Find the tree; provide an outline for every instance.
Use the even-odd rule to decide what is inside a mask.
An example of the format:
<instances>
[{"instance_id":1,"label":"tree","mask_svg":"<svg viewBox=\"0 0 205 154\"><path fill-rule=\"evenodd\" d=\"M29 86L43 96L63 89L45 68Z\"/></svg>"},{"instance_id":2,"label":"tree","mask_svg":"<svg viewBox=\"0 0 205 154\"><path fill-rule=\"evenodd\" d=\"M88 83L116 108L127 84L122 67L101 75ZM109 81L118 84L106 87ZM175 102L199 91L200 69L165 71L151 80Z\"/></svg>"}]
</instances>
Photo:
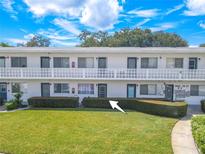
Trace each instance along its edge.
<instances>
[{"instance_id":1,"label":"tree","mask_svg":"<svg viewBox=\"0 0 205 154\"><path fill-rule=\"evenodd\" d=\"M147 29L143 30L138 28L134 29L124 28L126 29L122 29L118 32L116 32L112 35L108 35L108 34L109 33L100 31L96 32L83 31L79 36L81 42L80 46L83 47L183 47L188 46L187 42L178 35L173 33L159 32L152 32L151 30Z\"/></svg>"},{"instance_id":2,"label":"tree","mask_svg":"<svg viewBox=\"0 0 205 154\"><path fill-rule=\"evenodd\" d=\"M23 43L21 44L16 45L18 46L33 47L49 47L51 43L49 38L47 38L41 35L34 35L33 38L31 38L28 42L24 44Z\"/></svg>"},{"instance_id":3,"label":"tree","mask_svg":"<svg viewBox=\"0 0 205 154\"><path fill-rule=\"evenodd\" d=\"M201 44L200 43L200 47L205 47L205 43Z\"/></svg>"},{"instance_id":4,"label":"tree","mask_svg":"<svg viewBox=\"0 0 205 154\"><path fill-rule=\"evenodd\" d=\"M0 47L13 47L7 43L3 42L0 42Z\"/></svg>"}]
</instances>

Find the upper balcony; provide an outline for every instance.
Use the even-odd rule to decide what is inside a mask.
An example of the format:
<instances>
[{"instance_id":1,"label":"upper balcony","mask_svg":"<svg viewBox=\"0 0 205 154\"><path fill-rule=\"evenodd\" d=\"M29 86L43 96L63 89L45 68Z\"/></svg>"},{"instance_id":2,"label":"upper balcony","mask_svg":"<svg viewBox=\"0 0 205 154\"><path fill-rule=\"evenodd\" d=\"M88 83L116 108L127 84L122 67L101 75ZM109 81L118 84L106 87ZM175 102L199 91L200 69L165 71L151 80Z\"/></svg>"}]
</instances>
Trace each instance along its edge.
<instances>
[{"instance_id":1,"label":"upper balcony","mask_svg":"<svg viewBox=\"0 0 205 154\"><path fill-rule=\"evenodd\" d=\"M84 68L0 68L0 79L5 79L3 80L12 79L63 79L76 80L74 79L81 80L134 80L153 80L158 81L162 80L171 81L205 81L205 69L196 69L192 70L188 69L112 69Z\"/></svg>"}]
</instances>

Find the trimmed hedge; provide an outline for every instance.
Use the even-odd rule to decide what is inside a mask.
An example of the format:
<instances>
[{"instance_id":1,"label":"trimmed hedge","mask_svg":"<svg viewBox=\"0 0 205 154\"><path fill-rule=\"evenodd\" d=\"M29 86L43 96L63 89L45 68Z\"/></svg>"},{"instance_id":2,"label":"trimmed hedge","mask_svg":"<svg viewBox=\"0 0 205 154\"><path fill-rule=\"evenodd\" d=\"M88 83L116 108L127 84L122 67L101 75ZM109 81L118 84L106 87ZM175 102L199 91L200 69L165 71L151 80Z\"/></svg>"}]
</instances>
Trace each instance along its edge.
<instances>
[{"instance_id":1,"label":"trimmed hedge","mask_svg":"<svg viewBox=\"0 0 205 154\"><path fill-rule=\"evenodd\" d=\"M201 108L204 113L205 113L205 100L201 100Z\"/></svg>"},{"instance_id":2,"label":"trimmed hedge","mask_svg":"<svg viewBox=\"0 0 205 154\"><path fill-rule=\"evenodd\" d=\"M11 110L19 108L18 107L18 106L15 101L12 100L5 103L6 110Z\"/></svg>"},{"instance_id":3,"label":"trimmed hedge","mask_svg":"<svg viewBox=\"0 0 205 154\"><path fill-rule=\"evenodd\" d=\"M79 98L77 97L32 97L28 99L28 102L30 106L34 107L38 107L55 108L74 108L78 106L79 102Z\"/></svg>"},{"instance_id":4,"label":"trimmed hedge","mask_svg":"<svg viewBox=\"0 0 205 154\"><path fill-rule=\"evenodd\" d=\"M192 133L196 143L197 143L197 145L199 148L202 154L205 154L205 116L197 116L193 117L191 121L192 129Z\"/></svg>"},{"instance_id":5,"label":"trimmed hedge","mask_svg":"<svg viewBox=\"0 0 205 154\"><path fill-rule=\"evenodd\" d=\"M94 108L111 108L109 101L110 100L112 100L119 101L118 105L124 109L130 109L150 114L165 116L170 117L182 117L186 115L187 111L187 103L183 102L171 102L160 100L147 100L139 99L119 98L98 98L88 97L83 99L82 103L85 107Z\"/></svg>"}]
</instances>

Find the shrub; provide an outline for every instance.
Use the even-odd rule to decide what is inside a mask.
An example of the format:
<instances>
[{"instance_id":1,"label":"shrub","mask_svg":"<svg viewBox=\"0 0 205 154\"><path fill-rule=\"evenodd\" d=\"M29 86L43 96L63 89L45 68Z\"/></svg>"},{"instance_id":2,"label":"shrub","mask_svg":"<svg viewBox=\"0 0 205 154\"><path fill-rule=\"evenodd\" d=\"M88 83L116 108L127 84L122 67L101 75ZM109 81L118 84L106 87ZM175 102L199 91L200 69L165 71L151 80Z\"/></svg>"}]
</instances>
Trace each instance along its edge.
<instances>
[{"instance_id":1,"label":"shrub","mask_svg":"<svg viewBox=\"0 0 205 154\"><path fill-rule=\"evenodd\" d=\"M6 110L10 110L17 109L18 106L17 105L15 101L13 100L9 101L5 103Z\"/></svg>"},{"instance_id":2,"label":"shrub","mask_svg":"<svg viewBox=\"0 0 205 154\"><path fill-rule=\"evenodd\" d=\"M31 105L33 107L40 107L57 108L67 108L71 107L73 108L78 106L79 98L77 97L31 97L33 98L29 98L28 101L29 105Z\"/></svg>"},{"instance_id":3,"label":"shrub","mask_svg":"<svg viewBox=\"0 0 205 154\"><path fill-rule=\"evenodd\" d=\"M84 98L82 103L85 107L96 108L111 108L109 101L110 100L114 100L119 101L118 105L124 109L130 109L135 110L140 112L144 112L150 114L165 116L170 117L182 117L186 115L187 111L187 103L183 102L171 102L159 100L146 100L138 99L120 98L96 98L86 97L88 98Z\"/></svg>"},{"instance_id":4,"label":"shrub","mask_svg":"<svg viewBox=\"0 0 205 154\"><path fill-rule=\"evenodd\" d=\"M21 98L23 94L22 92L18 92L20 93L16 93L14 96L14 100L13 101L18 105L16 106L20 107L22 102Z\"/></svg>"},{"instance_id":5,"label":"shrub","mask_svg":"<svg viewBox=\"0 0 205 154\"><path fill-rule=\"evenodd\" d=\"M201 108L204 113L205 113L205 100L201 100Z\"/></svg>"},{"instance_id":6,"label":"shrub","mask_svg":"<svg viewBox=\"0 0 205 154\"><path fill-rule=\"evenodd\" d=\"M192 133L196 143L198 146L202 154L205 154L205 116L197 116L193 117L191 122L192 128Z\"/></svg>"}]
</instances>

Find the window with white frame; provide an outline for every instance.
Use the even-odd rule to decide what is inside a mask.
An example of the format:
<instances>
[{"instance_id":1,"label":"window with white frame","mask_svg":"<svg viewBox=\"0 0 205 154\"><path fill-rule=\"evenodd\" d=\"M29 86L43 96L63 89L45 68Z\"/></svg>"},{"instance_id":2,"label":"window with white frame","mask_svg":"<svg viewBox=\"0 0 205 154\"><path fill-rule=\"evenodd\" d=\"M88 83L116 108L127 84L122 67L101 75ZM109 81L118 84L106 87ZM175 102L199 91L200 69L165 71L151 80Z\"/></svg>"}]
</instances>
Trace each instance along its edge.
<instances>
[{"instance_id":1,"label":"window with white frame","mask_svg":"<svg viewBox=\"0 0 205 154\"><path fill-rule=\"evenodd\" d=\"M54 83L54 93L69 93L69 84L65 83Z\"/></svg>"},{"instance_id":2,"label":"window with white frame","mask_svg":"<svg viewBox=\"0 0 205 154\"><path fill-rule=\"evenodd\" d=\"M169 68L183 68L183 58L167 58L166 61L166 67Z\"/></svg>"},{"instance_id":3,"label":"window with white frame","mask_svg":"<svg viewBox=\"0 0 205 154\"><path fill-rule=\"evenodd\" d=\"M69 68L69 58L67 57L55 57L53 58L54 62L53 61L54 64L54 68Z\"/></svg>"},{"instance_id":4,"label":"window with white frame","mask_svg":"<svg viewBox=\"0 0 205 154\"><path fill-rule=\"evenodd\" d=\"M144 57L142 58L141 59L141 68L157 68L158 66L158 58L156 57Z\"/></svg>"},{"instance_id":5,"label":"window with white frame","mask_svg":"<svg viewBox=\"0 0 205 154\"><path fill-rule=\"evenodd\" d=\"M190 88L190 96L205 96L205 85L191 85Z\"/></svg>"},{"instance_id":6,"label":"window with white frame","mask_svg":"<svg viewBox=\"0 0 205 154\"><path fill-rule=\"evenodd\" d=\"M27 67L27 58L25 57L11 57L11 67Z\"/></svg>"},{"instance_id":7,"label":"window with white frame","mask_svg":"<svg viewBox=\"0 0 205 154\"><path fill-rule=\"evenodd\" d=\"M12 93L17 93L21 92L21 87L20 83L12 83L11 86Z\"/></svg>"},{"instance_id":8,"label":"window with white frame","mask_svg":"<svg viewBox=\"0 0 205 154\"><path fill-rule=\"evenodd\" d=\"M94 94L94 84L78 84L78 94Z\"/></svg>"},{"instance_id":9,"label":"window with white frame","mask_svg":"<svg viewBox=\"0 0 205 154\"><path fill-rule=\"evenodd\" d=\"M141 84L140 87L140 95L156 95L157 93L157 85L155 84Z\"/></svg>"},{"instance_id":10,"label":"window with white frame","mask_svg":"<svg viewBox=\"0 0 205 154\"><path fill-rule=\"evenodd\" d=\"M0 57L0 67L5 67L5 57Z\"/></svg>"},{"instance_id":11,"label":"window with white frame","mask_svg":"<svg viewBox=\"0 0 205 154\"><path fill-rule=\"evenodd\" d=\"M92 57L79 57L78 60L78 68L94 68L94 58Z\"/></svg>"}]
</instances>

